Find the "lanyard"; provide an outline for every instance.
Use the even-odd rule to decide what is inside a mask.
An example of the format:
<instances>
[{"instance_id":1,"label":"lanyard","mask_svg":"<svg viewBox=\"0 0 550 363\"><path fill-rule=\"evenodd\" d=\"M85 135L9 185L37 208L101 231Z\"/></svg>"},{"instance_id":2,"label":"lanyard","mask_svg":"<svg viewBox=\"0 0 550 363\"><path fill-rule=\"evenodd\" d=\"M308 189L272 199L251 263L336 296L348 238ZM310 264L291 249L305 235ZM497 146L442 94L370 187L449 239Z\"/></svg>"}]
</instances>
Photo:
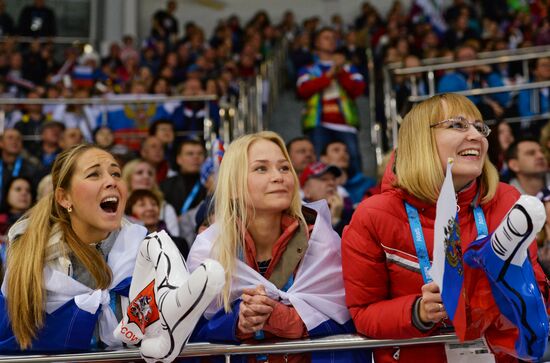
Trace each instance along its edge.
<instances>
[{"instance_id":1,"label":"lanyard","mask_svg":"<svg viewBox=\"0 0 550 363\"><path fill-rule=\"evenodd\" d=\"M21 169L22 163L22 157L18 157L14 163L14 167L12 172L12 176L13 178L18 177ZM3 161L0 161L0 190L2 190L3 186L3 173L4 165Z\"/></svg>"},{"instance_id":2,"label":"lanyard","mask_svg":"<svg viewBox=\"0 0 550 363\"><path fill-rule=\"evenodd\" d=\"M431 266L419 216L417 209L408 203L404 202L409 222L410 228L419 262L421 272L425 283L429 283L433 280L428 276L428 271ZM474 217L478 234L478 238L484 237L488 235L488 231L486 221L481 207L477 205L474 209Z\"/></svg>"},{"instance_id":3,"label":"lanyard","mask_svg":"<svg viewBox=\"0 0 550 363\"><path fill-rule=\"evenodd\" d=\"M200 180L195 183L195 184L191 191L185 200L182 206L181 210L181 214L183 214L188 211L193 201L197 195L200 189L200 184L201 186Z\"/></svg>"}]
</instances>

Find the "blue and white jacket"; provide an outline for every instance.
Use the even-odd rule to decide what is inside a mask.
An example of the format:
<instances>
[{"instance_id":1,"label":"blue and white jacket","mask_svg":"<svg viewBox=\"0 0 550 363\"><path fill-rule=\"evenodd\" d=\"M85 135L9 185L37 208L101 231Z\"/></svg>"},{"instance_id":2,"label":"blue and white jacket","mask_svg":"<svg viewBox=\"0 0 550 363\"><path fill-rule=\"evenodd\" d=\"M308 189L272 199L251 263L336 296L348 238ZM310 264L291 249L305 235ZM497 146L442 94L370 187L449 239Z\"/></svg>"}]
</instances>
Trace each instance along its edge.
<instances>
[{"instance_id":1,"label":"blue and white jacket","mask_svg":"<svg viewBox=\"0 0 550 363\"><path fill-rule=\"evenodd\" d=\"M72 275L72 264L62 251L62 232L57 228L53 228L46 251L46 264L44 268L44 284L47 295L44 326L39 330L30 350L34 352L61 352L90 349L97 324L100 340L108 346L122 345L114 338L113 332L118 323L113 310L116 294L127 298L139 246L148 231L143 227L123 220L121 229L113 233L118 233L112 248L107 257L107 262L112 271L113 279L110 287L106 290L94 290L75 280ZM0 297L0 352L15 352L21 351L11 329L5 298L7 287L5 278ZM28 220L22 220L10 229L10 241L17 243L17 237L27 229Z\"/></svg>"}]
</instances>

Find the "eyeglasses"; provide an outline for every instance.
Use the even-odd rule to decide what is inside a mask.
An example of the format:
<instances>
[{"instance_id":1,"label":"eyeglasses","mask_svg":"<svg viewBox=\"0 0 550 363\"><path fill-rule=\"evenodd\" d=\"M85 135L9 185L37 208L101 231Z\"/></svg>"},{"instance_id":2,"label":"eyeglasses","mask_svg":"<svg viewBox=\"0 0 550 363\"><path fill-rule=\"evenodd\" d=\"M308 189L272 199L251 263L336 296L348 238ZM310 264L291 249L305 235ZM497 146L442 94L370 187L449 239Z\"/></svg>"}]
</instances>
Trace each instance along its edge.
<instances>
[{"instance_id":1,"label":"eyeglasses","mask_svg":"<svg viewBox=\"0 0 550 363\"><path fill-rule=\"evenodd\" d=\"M488 137L491 132L491 130L486 124L479 120L476 120L472 122L468 121L465 117L459 116L438 122L430 126L431 128L436 127L440 125L445 125L446 129L451 129L463 132L467 131L471 125L484 137Z\"/></svg>"}]
</instances>

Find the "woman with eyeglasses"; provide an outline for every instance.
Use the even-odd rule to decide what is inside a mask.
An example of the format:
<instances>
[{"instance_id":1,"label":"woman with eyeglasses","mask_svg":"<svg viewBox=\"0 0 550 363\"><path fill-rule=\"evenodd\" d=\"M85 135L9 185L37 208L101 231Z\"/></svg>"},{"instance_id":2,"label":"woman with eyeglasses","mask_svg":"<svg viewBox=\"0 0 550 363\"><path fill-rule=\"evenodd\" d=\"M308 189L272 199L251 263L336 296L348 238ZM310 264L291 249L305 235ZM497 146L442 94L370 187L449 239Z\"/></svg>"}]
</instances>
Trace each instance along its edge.
<instances>
[{"instance_id":1,"label":"woman with eyeglasses","mask_svg":"<svg viewBox=\"0 0 550 363\"><path fill-rule=\"evenodd\" d=\"M358 332L375 339L398 339L417 338L440 334L452 328L443 304L439 289L435 283L425 281L421 270L428 268L432 259L436 203L444 178L448 159L453 158L452 176L458 204L458 218L462 251L483 232L483 219L489 233L493 232L520 195L515 188L499 182L498 173L487 157L489 128L481 119L481 114L474 104L465 97L453 94L442 94L431 98L415 106L404 118L399 133L398 147L386 170L382 183L382 193L371 197L360 204L343 234L342 245L343 270L347 304ZM450 361L451 350L442 343L410 346L379 348L374 351L375 362L417 362L421 359L423 363ZM544 275L536 261L536 244L532 244L530 253L537 280L543 292L548 291ZM482 271L472 269L471 273L479 289L491 289ZM491 310L476 323L488 328L495 320L499 312ZM513 357L497 353L496 362L516 361ZM421 258L425 250L429 258ZM486 337L492 334L490 329L485 332Z\"/></svg>"}]
</instances>

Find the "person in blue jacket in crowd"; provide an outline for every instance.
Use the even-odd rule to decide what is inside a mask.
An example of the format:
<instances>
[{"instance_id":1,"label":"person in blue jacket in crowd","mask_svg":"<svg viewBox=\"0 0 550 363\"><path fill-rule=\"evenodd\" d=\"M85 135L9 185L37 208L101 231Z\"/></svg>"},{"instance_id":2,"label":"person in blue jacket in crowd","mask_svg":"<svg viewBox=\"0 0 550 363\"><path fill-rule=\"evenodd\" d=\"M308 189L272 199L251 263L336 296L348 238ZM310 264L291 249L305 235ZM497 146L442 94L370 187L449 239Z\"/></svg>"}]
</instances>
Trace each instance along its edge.
<instances>
[{"instance_id":1,"label":"person in blue jacket in crowd","mask_svg":"<svg viewBox=\"0 0 550 363\"><path fill-rule=\"evenodd\" d=\"M115 313L121 313L121 299L127 297L139 245L146 234L146 229L122 219L128 190L121 178L121 169L111 154L95 146L80 144L61 153L54 163L52 170L53 192L43 198L8 231L8 242L7 267L0 296L0 352L32 351L37 352L63 352L89 349L93 347L116 346L121 344L112 334L118 323Z\"/></svg>"},{"instance_id":2,"label":"person in blue jacket in crowd","mask_svg":"<svg viewBox=\"0 0 550 363\"><path fill-rule=\"evenodd\" d=\"M302 206L298 181L283 140L275 133L267 131L241 137L231 144L224 155L220 168L215 192L214 224L198 236L193 245L188 258L188 266L192 272L206 258L210 257L218 260L226 271L226 283L219 299L215 299L195 328L193 341L252 343L280 338L293 339L355 332L354 327L346 306L341 266L340 238L332 228L330 213L325 200ZM370 353L358 350L293 354L265 354L236 357L238 362L363 362L370 360Z\"/></svg>"},{"instance_id":3,"label":"person in blue jacket in crowd","mask_svg":"<svg viewBox=\"0 0 550 363\"><path fill-rule=\"evenodd\" d=\"M533 116L550 112L550 90L547 86L546 88L521 90L518 95L518 112L521 117L526 117ZM550 80L550 57L536 59L534 63L531 82L544 82ZM539 135L546 122L546 118L542 120L536 121L522 120L521 126L522 132L529 132L533 135Z\"/></svg>"},{"instance_id":4,"label":"person in blue jacket in crowd","mask_svg":"<svg viewBox=\"0 0 550 363\"><path fill-rule=\"evenodd\" d=\"M437 87L437 93L445 93L470 90L476 88L498 87L504 86L504 82L501 76L486 65L459 68L446 74L439 80ZM497 118L503 115L510 102L510 96L509 92L503 92L485 96L467 96L478 108L485 119ZM455 54L455 62L471 61L477 59L477 51L470 45L464 44L456 49Z\"/></svg>"}]
</instances>

